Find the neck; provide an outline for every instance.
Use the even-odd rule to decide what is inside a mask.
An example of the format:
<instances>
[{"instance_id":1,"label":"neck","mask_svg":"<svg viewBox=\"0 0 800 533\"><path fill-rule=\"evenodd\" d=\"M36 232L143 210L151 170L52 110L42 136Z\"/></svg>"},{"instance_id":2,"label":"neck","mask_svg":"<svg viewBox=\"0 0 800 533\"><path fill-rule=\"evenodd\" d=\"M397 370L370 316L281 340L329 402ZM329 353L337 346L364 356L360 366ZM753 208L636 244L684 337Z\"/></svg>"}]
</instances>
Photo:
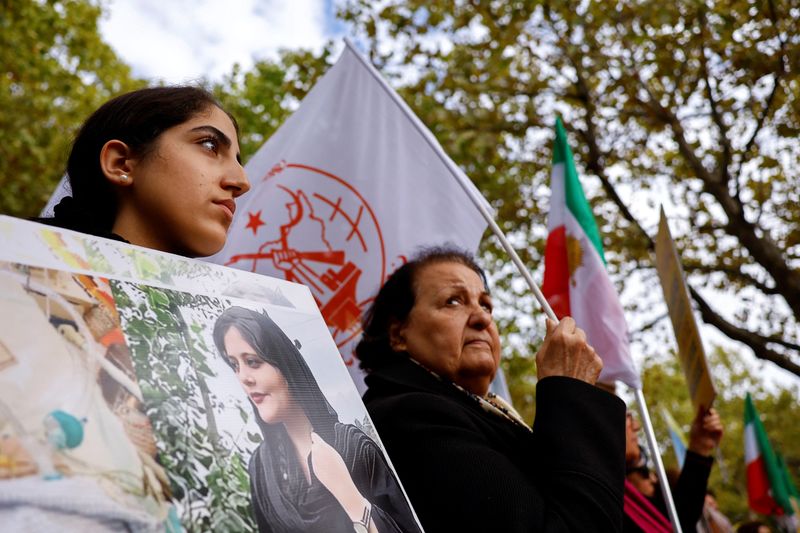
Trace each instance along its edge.
<instances>
[{"instance_id":1,"label":"neck","mask_svg":"<svg viewBox=\"0 0 800 533\"><path fill-rule=\"evenodd\" d=\"M304 443L307 441L310 445L310 435L313 429L308 417L304 413L300 412L289 418L291 419L283 423L289 436L296 446L300 443Z\"/></svg>"},{"instance_id":2,"label":"neck","mask_svg":"<svg viewBox=\"0 0 800 533\"><path fill-rule=\"evenodd\" d=\"M308 458L311 451L311 433L313 429L311 424L307 417L304 413L300 412L295 416L290 417L290 420L284 423L285 428L292 443L299 463L307 481L311 483L311 475L308 463Z\"/></svg>"}]
</instances>

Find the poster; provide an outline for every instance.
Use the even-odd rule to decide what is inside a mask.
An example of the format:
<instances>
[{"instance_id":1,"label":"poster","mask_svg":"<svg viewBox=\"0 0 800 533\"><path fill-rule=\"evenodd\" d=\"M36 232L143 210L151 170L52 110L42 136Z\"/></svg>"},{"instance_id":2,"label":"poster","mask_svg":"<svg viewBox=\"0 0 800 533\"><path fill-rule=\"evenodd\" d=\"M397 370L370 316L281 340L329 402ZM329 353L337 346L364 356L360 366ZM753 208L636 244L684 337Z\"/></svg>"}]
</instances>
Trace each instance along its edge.
<instances>
[{"instance_id":1,"label":"poster","mask_svg":"<svg viewBox=\"0 0 800 533\"><path fill-rule=\"evenodd\" d=\"M0 226L0 358L0 519L6 528L33 519L62 530L89 527L138 531L351 531L360 519L379 532L421 530L311 294L303 286L3 217Z\"/></svg>"}]
</instances>

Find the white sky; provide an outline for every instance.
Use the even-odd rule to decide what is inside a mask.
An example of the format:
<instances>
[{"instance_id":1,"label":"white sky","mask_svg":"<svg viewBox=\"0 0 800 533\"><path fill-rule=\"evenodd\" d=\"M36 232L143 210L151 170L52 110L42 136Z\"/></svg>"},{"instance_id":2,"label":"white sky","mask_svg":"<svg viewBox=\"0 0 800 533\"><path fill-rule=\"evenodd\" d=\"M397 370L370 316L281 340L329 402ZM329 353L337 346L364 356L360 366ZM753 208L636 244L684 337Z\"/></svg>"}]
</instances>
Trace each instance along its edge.
<instances>
[{"instance_id":1,"label":"white sky","mask_svg":"<svg viewBox=\"0 0 800 533\"><path fill-rule=\"evenodd\" d=\"M135 75L151 79L159 79L171 83L180 83L204 78L216 81L231 71L233 64L238 62L246 69L259 59L276 57L277 49L300 47L318 49L330 38L342 36L343 26L335 21L331 0L113 0L108 4L108 14L100 23L101 33L125 62L133 67Z\"/></svg>"}]
</instances>

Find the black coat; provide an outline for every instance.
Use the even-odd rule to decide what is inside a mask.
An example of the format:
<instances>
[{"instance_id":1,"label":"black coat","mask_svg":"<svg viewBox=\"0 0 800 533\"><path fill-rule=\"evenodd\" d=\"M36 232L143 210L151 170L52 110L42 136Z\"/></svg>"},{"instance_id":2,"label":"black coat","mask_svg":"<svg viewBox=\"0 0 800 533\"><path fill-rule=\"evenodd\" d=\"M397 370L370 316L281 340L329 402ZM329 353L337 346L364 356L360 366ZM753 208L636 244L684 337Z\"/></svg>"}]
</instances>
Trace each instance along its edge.
<instances>
[{"instance_id":1,"label":"black coat","mask_svg":"<svg viewBox=\"0 0 800 533\"><path fill-rule=\"evenodd\" d=\"M364 400L371 417L426 532L449 532L618 531L622 530L625 438L625 404L615 396L578 380L562 377L547 377L537 384L537 413L532 432L501 417L487 412L471 397L411 362L400 358L366 377L368 388Z\"/></svg>"}]
</instances>

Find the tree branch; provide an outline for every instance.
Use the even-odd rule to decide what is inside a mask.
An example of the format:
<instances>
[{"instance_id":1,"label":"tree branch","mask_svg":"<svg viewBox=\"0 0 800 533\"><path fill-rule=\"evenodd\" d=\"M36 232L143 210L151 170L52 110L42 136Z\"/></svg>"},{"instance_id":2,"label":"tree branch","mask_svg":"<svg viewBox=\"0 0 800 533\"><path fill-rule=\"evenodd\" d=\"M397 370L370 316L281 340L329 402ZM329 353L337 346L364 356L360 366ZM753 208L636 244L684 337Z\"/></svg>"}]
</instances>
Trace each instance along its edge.
<instances>
[{"instance_id":1,"label":"tree branch","mask_svg":"<svg viewBox=\"0 0 800 533\"><path fill-rule=\"evenodd\" d=\"M759 264L768 272L775 282L775 286L781 288L781 295L791 309L796 319L800 320L800 271L791 269L783 257L782 251L767 234L768 233L746 219L741 202L730 194L726 183L722 182L706 168L694 152L687 139L682 124L670 110L663 107L647 85L637 75L636 77L643 89L648 93L649 101L642 103L654 110L654 115L669 125L680 152L703 185L703 190L714 197L728 218L728 222L724 227L727 233L737 238L754 259Z\"/></svg>"},{"instance_id":2,"label":"tree branch","mask_svg":"<svg viewBox=\"0 0 800 533\"><path fill-rule=\"evenodd\" d=\"M702 317L705 322L714 326L731 339L740 341L752 349L757 358L767 360L800 377L800 365L796 364L787 356L770 349L767 344L774 341L747 330L738 327L726 321L711 308L698 292L689 285L689 291L693 299L697 303Z\"/></svg>"},{"instance_id":3,"label":"tree branch","mask_svg":"<svg viewBox=\"0 0 800 533\"><path fill-rule=\"evenodd\" d=\"M685 272L697 272L705 274L722 273L733 279L737 279L757 288L759 291L767 295L780 295L781 293L777 287L767 285L767 284L733 266L719 265L708 265L683 259L682 264Z\"/></svg>"}]
</instances>

